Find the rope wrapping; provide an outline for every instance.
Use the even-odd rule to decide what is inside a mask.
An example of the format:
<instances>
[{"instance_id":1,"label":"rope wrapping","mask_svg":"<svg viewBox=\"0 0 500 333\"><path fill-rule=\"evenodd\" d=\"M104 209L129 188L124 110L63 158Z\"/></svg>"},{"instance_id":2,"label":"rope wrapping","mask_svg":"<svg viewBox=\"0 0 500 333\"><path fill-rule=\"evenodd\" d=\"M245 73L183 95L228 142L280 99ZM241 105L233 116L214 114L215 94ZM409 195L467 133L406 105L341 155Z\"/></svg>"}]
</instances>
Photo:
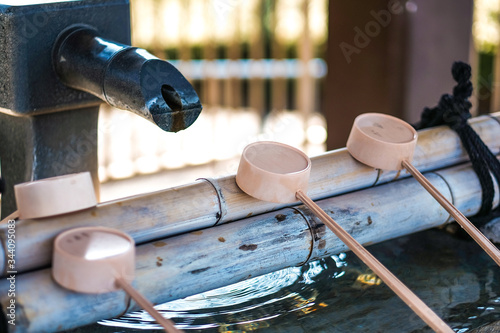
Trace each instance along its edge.
<instances>
[{"instance_id":1,"label":"rope wrapping","mask_svg":"<svg viewBox=\"0 0 500 333\"><path fill-rule=\"evenodd\" d=\"M478 226L482 226L494 218L500 216L500 208L492 209L495 192L492 174L500 186L500 163L496 157L484 143L478 135L467 122L471 117L470 110L472 105L469 99L473 91L473 86L470 80L471 76L471 66L463 62L454 62L452 68L452 75L457 84L453 89L453 95L447 94L442 95L437 106L433 108L424 108L420 122L414 126L417 130L442 125L447 125L458 134L463 145L468 154L473 168L479 179L482 190L482 200L481 207L478 213L471 221Z\"/></svg>"}]
</instances>

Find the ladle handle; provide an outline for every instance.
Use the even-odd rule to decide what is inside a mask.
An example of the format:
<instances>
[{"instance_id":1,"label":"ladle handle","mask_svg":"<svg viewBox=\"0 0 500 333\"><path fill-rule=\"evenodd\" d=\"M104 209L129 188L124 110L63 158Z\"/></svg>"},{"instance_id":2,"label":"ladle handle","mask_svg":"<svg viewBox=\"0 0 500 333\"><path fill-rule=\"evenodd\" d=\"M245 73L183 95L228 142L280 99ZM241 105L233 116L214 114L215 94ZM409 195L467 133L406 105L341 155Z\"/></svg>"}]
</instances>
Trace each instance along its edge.
<instances>
[{"instance_id":1,"label":"ladle handle","mask_svg":"<svg viewBox=\"0 0 500 333\"><path fill-rule=\"evenodd\" d=\"M451 203L408 161L403 161L402 164L415 179L422 185L461 226L483 249L500 267L500 250L493 244Z\"/></svg>"},{"instance_id":2,"label":"ladle handle","mask_svg":"<svg viewBox=\"0 0 500 333\"><path fill-rule=\"evenodd\" d=\"M182 333L183 331L176 328L172 322L164 317L155 309L150 301L145 298L135 289L126 281L122 278L118 278L115 283L121 288L125 290L134 300L136 302L145 310L164 328L166 332L171 333Z\"/></svg>"},{"instance_id":3,"label":"ladle handle","mask_svg":"<svg viewBox=\"0 0 500 333\"><path fill-rule=\"evenodd\" d=\"M369 252L316 204L302 191L298 190L295 196L304 203L321 221L327 225L338 238L343 242L376 274L426 323L435 331L439 333L454 333L454 331L421 300L407 287L399 280Z\"/></svg>"}]
</instances>

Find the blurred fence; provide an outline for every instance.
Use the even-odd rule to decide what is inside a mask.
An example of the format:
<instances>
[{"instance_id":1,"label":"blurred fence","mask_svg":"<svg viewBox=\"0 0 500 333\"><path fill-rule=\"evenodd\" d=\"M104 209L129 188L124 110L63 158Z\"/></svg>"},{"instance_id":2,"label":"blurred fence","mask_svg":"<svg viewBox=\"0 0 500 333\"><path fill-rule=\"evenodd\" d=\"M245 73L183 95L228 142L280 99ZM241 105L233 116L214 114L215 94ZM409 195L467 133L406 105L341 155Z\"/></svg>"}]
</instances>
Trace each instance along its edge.
<instances>
[{"instance_id":1,"label":"blurred fence","mask_svg":"<svg viewBox=\"0 0 500 333\"><path fill-rule=\"evenodd\" d=\"M199 119L188 129L179 133L165 133L146 121L134 115L106 107L102 108L99 127L99 172L101 181L125 178L140 174L150 174L163 170L227 160L238 157L245 145L256 140L276 140L298 147L313 155L325 151L326 127L324 119L319 113L321 84L328 68L322 58L327 35L328 0L139 0L131 0L133 44L147 49L158 57L171 61L191 82L200 96L204 109ZM235 172L235 166L225 168L227 173Z\"/></svg>"}]
</instances>

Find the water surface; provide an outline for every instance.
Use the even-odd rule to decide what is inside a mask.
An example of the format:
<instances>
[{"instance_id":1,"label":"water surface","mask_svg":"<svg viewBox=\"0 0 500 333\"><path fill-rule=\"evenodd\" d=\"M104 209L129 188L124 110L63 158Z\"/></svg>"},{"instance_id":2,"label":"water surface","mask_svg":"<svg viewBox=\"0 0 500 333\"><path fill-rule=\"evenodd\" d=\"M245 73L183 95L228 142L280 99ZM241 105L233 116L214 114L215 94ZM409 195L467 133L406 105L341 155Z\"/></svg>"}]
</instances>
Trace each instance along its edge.
<instances>
[{"instance_id":1,"label":"water surface","mask_svg":"<svg viewBox=\"0 0 500 333\"><path fill-rule=\"evenodd\" d=\"M160 311L187 332L232 332L236 333L251 332L344 332L348 333L365 332L403 333L408 332L420 333L432 332L388 287L381 283L353 253L347 252L298 267L289 268L208 292L156 306ZM473 241L433 229L367 247L371 252L440 316L457 332L468 332L475 328L500 320L500 269ZM90 326L71 331L72 333L91 332L139 332L144 330L162 332L145 311L131 313L118 319L106 320Z\"/></svg>"}]
</instances>

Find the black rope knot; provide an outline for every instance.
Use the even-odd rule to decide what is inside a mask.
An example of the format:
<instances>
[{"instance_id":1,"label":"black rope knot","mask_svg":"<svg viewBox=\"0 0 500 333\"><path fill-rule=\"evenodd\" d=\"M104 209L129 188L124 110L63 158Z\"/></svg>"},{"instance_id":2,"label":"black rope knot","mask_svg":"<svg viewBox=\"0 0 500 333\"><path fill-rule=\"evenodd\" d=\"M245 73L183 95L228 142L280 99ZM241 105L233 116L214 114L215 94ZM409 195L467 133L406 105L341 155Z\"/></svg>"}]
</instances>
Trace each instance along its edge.
<instances>
[{"instance_id":1,"label":"black rope knot","mask_svg":"<svg viewBox=\"0 0 500 333\"><path fill-rule=\"evenodd\" d=\"M472 83L470 82L471 74L471 68L468 64L461 62L454 62L452 69L452 75L454 79L458 84L454 87L453 91L453 95L457 98L461 99L466 100L472 95L473 89Z\"/></svg>"},{"instance_id":2,"label":"black rope knot","mask_svg":"<svg viewBox=\"0 0 500 333\"><path fill-rule=\"evenodd\" d=\"M468 126L467 121L471 116L468 110L470 109L460 103L457 103L456 100L454 104L453 102L446 110L443 115L443 119L444 123L454 130L456 131Z\"/></svg>"},{"instance_id":3,"label":"black rope knot","mask_svg":"<svg viewBox=\"0 0 500 333\"><path fill-rule=\"evenodd\" d=\"M500 206L491 212L495 192L491 173L494 176L498 184L500 184L500 163L495 156L467 122L471 116L470 111L472 105L469 99L473 91L473 86L470 81L471 75L471 66L462 62L454 62L452 68L452 75L457 84L453 89L453 95L447 94L442 95L437 106L433 108L424 108L420 122L414 128L420 129L442 125L447 125L458 134L464 147L468 154L474 170L478 176L482 190L482 201L480 210L478 214L473 220L476 224L481 225L486 223L492 218L496 216L500 216Z\"/></svg>"},{"instance_id":4,"label":"black rope knot","mask_svg":"<svg viewBox=\"0 0 500 333\"><path fill-rule=\"evenodd\" d=\"M452 75L457 84L453 90L453 95L447 94L442 95L437 106L431 109L425 108L422 115L420 123L416 125L416 129L420 129L442 125L447 125L456 130L467 126L467 120L471 117L470 112L472 105L468 99L472 95L473 87L470 81L471 75L471 68L468 64L461 62L455 62L452 67Z\"/></svg>"}]
</instances>

